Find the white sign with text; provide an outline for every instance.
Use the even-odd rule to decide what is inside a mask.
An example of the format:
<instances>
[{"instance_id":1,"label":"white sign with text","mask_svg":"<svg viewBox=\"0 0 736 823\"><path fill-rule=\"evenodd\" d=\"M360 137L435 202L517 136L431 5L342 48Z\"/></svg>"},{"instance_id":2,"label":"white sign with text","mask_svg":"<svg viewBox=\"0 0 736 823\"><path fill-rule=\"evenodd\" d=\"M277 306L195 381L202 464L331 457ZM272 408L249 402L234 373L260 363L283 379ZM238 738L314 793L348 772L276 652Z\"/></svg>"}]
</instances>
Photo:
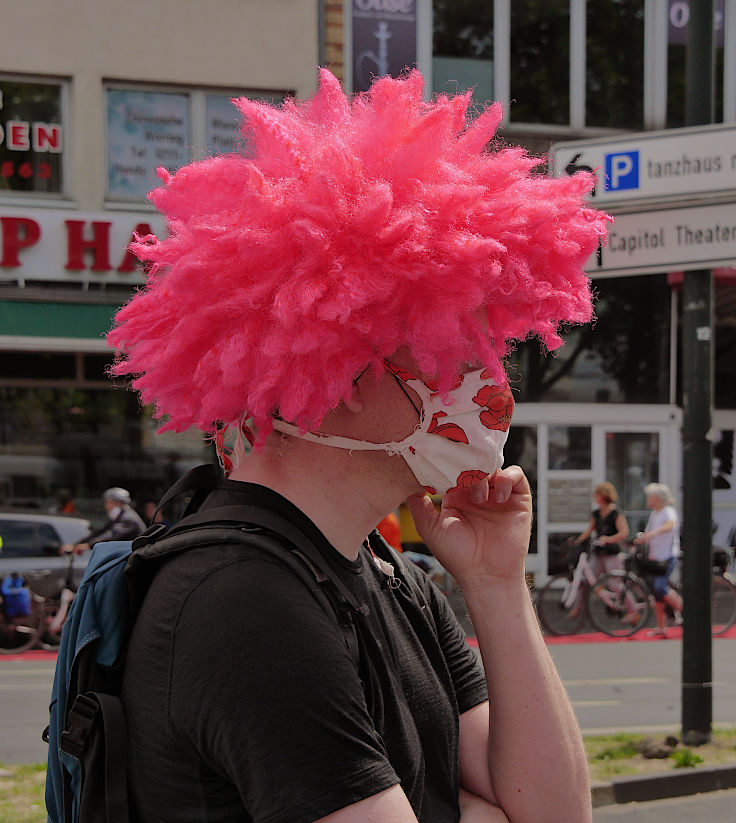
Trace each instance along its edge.
<instances>
[{"instance_id":1,"label":"white sign with text","mask_svg":"<svg viewBox=\"0 0 736 823\"><path fill-rule=\"evenodd\" d=\"M598 184L591 201L595 206L673 197L702 197L736 191L736 125L700 127L628 134L614 140L609 139L555 143L551 148L552 172L556 178L582 170L594 171L598 177Z\"/></svg>"},{"instance_id":2,"label":"white sign with text","mask_svg":"<svg viewBox=\"0 0 736 823\"><path fill-rule=\"evenodd\" d=\"M591 258L586 270L593 278L597 274L639 274L736 266L736 202L717 205L692 206L685 208L672 208L641 212L616 214L614 224L609 228L607 245Z\"/></svg>"}]
</instances>

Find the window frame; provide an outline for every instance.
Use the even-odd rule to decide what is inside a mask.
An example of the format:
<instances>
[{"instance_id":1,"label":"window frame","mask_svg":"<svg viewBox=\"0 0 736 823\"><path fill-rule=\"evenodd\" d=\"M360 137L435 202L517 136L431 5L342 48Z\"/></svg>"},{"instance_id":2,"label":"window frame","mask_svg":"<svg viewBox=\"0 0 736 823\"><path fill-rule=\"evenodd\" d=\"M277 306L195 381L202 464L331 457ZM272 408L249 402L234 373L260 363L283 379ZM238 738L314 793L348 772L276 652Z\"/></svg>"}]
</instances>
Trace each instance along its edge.
<instances>
[{"instance_id":1,"label":"window frame","mask_svg":"<svg viewBox=\"0 0 736 823\"><path fill-rule=\"evenodd\" d=\"M61 204L67 204L72 200L70 182L71 161L70 157L71 145L70 136L72 132L70 124L71 100L71 79L65 76L18 73L1 71L0 81L48 85L58 85L60 89L60 104L62 136L62 148L60 161L62 181L62 190L58 192L29 192L0 189L0 201L4 205L26 207L55 207Z\"/></svg>"}]
</instances>

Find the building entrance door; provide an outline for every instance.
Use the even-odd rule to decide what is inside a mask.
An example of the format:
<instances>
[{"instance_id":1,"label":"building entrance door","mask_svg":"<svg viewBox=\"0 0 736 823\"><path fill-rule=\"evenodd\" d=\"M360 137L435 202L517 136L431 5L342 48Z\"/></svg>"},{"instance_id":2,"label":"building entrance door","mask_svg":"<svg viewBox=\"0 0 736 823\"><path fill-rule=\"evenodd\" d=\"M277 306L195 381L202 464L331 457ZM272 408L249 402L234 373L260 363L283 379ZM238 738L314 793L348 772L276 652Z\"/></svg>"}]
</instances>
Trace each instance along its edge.
<instances>
[{"instance_id":1,"label":"building entrance door","mask_svg":"<svg viewBox=\"0 0 736 823\"><path fill-rule=\"evenodd\" d=\"M631 536L643 530L649 516L644 489L649 482L660 482L661 437L659 431L615 431L605 430L603 434L604 446L604 477L615 486L619 495L618 506L628 523Z\"/></svg>"}]
</instances>

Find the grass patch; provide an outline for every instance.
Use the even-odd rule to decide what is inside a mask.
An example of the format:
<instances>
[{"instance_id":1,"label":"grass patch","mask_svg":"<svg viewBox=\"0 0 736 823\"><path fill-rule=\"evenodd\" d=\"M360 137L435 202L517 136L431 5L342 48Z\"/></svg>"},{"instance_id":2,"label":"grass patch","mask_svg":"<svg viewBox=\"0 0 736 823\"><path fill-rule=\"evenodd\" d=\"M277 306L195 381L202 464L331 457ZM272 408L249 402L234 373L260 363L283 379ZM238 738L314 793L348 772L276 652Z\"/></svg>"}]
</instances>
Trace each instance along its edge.
<instances>
[{"instance_id":1,"label":"grass patch","mask_svg":"<svg viewBox=\"0 0 736 823\"><path fill-rule=\"evenodd\" d=\"M703 758L688 748L685 748L675 751L669 756L675 763L675 768L693 768L700 763L704 762Z\"/></svg>"},{"instance_id":2,"label":"grass patch","mask_svg":"<svg viewBox=\"0 0 736 823\"><path fill-rule=\"evenodd\" d=\"M736 729L723 729L715 728L711 742L700 747L686 747L679 743L669 756L660 759L646 758L641 753L648 742L663 743L666 735L649 736L621 733L603 736L585 736L584 741L591 779L595 781L605 781L621 775L654 774L677 768L694 768L732 763L736 765Z\"/></svg>"},{"instance_id":3,"label":"grass patch","mask_svg":"<svg viewBox=\"0 0 736 823\"><path fill-rule=\"evenodd\" d=\"M45 762L31 765L0 765L0 823L43 823L47 820L44 797L46 766Z\"/></svg>"}]
</instances>

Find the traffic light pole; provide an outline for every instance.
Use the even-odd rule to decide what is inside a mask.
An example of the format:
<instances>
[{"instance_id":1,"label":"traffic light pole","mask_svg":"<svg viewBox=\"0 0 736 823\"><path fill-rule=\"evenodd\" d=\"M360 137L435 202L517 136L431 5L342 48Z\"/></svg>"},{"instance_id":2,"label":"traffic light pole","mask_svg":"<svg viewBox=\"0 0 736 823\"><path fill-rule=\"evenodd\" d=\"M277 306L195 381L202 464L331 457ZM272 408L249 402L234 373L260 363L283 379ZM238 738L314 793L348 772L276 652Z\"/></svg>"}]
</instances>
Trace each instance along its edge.
<instances>
[{"instance_id":1,"label":"traffic light pole","mask_svg":"<svg viewBox=\"0 0 736 823\"><path fill-rule=\"evenodd\" d=\"M684 272L683 288L682 361L683 411L683 589L684 611L682 672L682 733L684 742L691 746L709 742L712 732L712 648L711 625L712 551L712 446L710 438L713 401L713 278L710 270ZM700 0L689 4L690 12L686 65L686 126L711 124L713 117L713 34L714 0Z\"/></svg>"}]
</instances>

